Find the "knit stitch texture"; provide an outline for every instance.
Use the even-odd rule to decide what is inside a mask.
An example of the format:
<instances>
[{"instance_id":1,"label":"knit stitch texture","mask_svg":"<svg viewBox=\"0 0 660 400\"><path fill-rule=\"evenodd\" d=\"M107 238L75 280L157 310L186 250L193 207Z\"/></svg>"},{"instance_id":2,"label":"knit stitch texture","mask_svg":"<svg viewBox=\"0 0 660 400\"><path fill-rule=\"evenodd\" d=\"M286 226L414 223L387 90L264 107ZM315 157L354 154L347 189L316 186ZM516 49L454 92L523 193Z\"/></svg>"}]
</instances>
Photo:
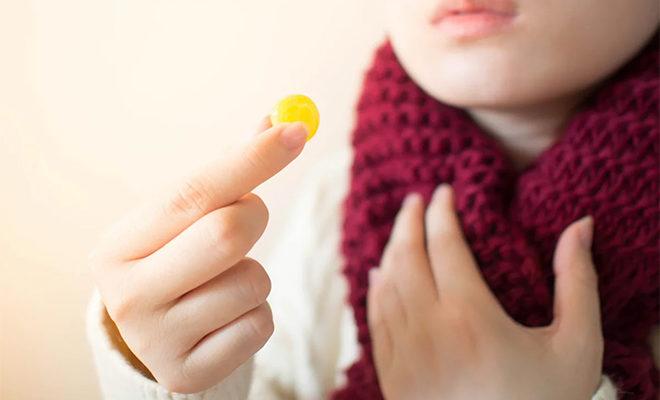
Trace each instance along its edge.
<instances>
[{"instance_id":1,"label":"knit stitch texture","mask_svg":"<svg viewBox=\"0 0 660 400\"><path fill-rule=\"evenodd\" d=\"M560 234L570 223L588 214L595 218L593 253L598 272L605 345L603 372L619 387L621 399L655 399L658 395L658 375L647 340L652 327L659 323L660 269L659 244L660 216L659 203L660 153L658 119L658 40L657 36L636 57L599 86L570 119L562 136L523 171L517 172L499 145L462 110L440 103L422 91L404 71L388 42L378 49L372 67L368 70L357 108L357 120L352 139L354 151L349 192L344 203L342 250L346 263L343 271L350 287L349 299L358 328L358 340L363 351L361 358L347 370L347 384L332 395L336 399L382 399L373 363L366 308L369 268L378 265L396 215L407 192L420 192L428 203L434 189L443 181L454 185L456 204L466 238L490 287L508 313L520 323L530 326L548 325L552 320L554 275L551 261Z\"/></svg>"}]
</instances>

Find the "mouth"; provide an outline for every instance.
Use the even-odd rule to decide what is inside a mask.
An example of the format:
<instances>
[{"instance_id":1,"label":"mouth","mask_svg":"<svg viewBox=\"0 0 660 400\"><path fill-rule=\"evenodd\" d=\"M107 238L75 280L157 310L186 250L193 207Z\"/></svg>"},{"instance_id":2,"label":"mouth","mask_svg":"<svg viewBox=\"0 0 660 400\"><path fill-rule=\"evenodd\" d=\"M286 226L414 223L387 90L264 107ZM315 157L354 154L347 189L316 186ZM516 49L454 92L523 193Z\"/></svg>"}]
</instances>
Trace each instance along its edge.
<instances>
[{"instance_id":1,"label":"mouth","mask_svg":"<svg viewBox=\"0 0 660 400\"><path fill-rule=\"evenodd\" d=\"M517 15L516 7L514 3L508 0L457 0L443 2L433 15L430 21L431 25L438 29L444 35L453 38L463 40L482 38L493 35L512 25Z\"/></svg>"}]
</instances>

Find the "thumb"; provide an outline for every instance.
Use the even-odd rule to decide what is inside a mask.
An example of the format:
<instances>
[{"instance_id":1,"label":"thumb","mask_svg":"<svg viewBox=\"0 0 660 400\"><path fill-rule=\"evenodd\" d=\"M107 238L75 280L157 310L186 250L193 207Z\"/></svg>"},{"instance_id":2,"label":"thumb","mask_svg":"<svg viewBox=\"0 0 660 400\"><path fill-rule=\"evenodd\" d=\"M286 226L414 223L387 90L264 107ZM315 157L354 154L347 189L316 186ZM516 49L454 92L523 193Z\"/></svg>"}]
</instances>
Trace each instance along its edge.
<instances>
[{"instance_id":1,"label":"thumb","mask_svg":"<svg viewBox=\"0 0 660 400\"><path fill-rule=\"evenodd\" d=\"M372 267L369 271L369 286L367 300L367 318L371 338L372 354L377 371L384 365L389 365L392 359L393 347L392 338L390 332L390 322L387 317L387 310L384 309L381 300L385 297L390 300L394 297L382 280L382 271L377 267Z\"/></svg>"},{"instance_id":2,"label":"thumb","mask_svg":"<svg viewBox=\"0 0 660 400\"><path fill-rule=\"evenodd\" d=\"M588 340L602 336L601 325L597 275L592 261L591 248L593 233L593 218L588 216L570 225L561 235L554 256L554 268L556 276L554 309L555 319L553 323L557 329L557 335L564 338L582 337Z\"/></svg>"},{"instance_id":3,"label":"thumb","mask_svg":"<svg viewBox=\"0 0 660 400\"><path fill-rule=\"evenodd\" d=\"M256 130L252 136L253 137L257 136L272 127L270 116L266 116L262 118L262 119L259 123Z\"/></svg>"}]
</instances>

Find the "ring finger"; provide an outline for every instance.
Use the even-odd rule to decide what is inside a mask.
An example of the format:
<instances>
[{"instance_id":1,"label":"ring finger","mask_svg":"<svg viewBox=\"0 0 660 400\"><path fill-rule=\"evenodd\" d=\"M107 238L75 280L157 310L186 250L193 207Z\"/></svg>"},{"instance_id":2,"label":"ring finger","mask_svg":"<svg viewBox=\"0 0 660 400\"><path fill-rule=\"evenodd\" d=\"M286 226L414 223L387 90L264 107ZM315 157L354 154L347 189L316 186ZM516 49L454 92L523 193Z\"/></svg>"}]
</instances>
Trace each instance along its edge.
<instances>
[{"instance_id":1,"label":"ring finger","mask_svg":"<svg viewBox=\"0 0 660 400\"><path fill-rule=\"evenodd\" d=\"M225 272L199 287L181 297L166 313L164 317L165 328L179 336L179 341L187 351L204 336L226 325L252 310L265 303L271 288L270 280L264 269L257 261L250 258L244 258Z\"/></svg>"}]
</instances>

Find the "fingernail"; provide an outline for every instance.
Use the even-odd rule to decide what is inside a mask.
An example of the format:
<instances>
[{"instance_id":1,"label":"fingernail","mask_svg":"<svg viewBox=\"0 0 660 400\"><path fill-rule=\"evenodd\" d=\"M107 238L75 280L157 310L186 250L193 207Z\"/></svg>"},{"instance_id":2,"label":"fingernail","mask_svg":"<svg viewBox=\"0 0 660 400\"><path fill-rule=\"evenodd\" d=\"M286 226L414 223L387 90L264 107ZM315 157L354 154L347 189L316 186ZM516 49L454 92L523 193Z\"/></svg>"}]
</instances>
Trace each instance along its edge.
<instances>
[{"instance_id":1,"label":"fingernail","mask_svg":"<svg viewBox=\"0 0 660 400\"><path fill-rule=\"evenodd\" d=\"M443 202L448 200L448 199L451 194L452 189L450 185L446 183L443 183L437 187L433 195L433 200L442 200Z\"/></svg>"},{"instance_id":2,"label":"fingernail","mask_svg":"<svg viewBox=\"0 0 660 400\"><path fill-rule=\"evenodd\" d=\"M402 204L402 207L408 207L417 202L421 201L421 195L418 193L415 192L407 194Z\"/></svg>"},{"instance_id":3,"label":"fingernail","mask_svg":"<svg viewBox=\"0 0 660 400\"><path fill-rule=\"evenodd\" d=\"M291 150L297 149L304 145L308 134L305 125L302 123L294 123L287 126L280 134L280 138L285 147Z\"/></svg>"},{"instance_id":4,"label":"fingernail","mask_svg":"<svg viewBox=\"0 0 660 400\"><path fill-rule=\"evenodd\" d=\"M380 270L376 267L374 267L369 270L368 280L369 278L369 286L373 286L373 285L377 284L378 281L380 277Z\"/></svg>"},{"instance_id":5,"label":"fingernail","mask_svg":"<svg viewBox=\"0 0 660 400\"><path fill-rule=\"evenodd\" d=\"M266 130L272 127L270 116L269 115L263 117L257 127L255 132L252 136L257 136L262 133Z\"/></svg>"},{"instance_id":6,"label":"fingernail","mask_svg":"<svg viewBox=\"0 0 660 400\"><path fill-rule=\"evenodd\" d=\"M582 245L585 249L590 251L591 249L593 238L593 228L594 224L592 216L587 216L582 218L579 222L578 234L580 241Z\"/></svg>"}]
</instances>

